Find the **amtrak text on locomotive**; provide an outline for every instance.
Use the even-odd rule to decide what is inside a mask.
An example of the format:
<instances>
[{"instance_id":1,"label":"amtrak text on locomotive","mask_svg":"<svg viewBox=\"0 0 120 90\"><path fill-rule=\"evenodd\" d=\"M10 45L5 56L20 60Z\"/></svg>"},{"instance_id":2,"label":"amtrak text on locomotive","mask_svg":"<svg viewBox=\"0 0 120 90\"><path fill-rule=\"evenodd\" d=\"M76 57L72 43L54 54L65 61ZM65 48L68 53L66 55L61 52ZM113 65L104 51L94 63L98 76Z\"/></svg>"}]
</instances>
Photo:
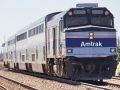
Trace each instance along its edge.
<instances>
[{"instance_id":1,"label":"amtrak text on locomotive","mask_svg":"<svg viewBox=\"0 0 120 90\"><path fill-rule=\"evenodd\" d=\"M83 41L82 40L81 47L86 47L90 46L95 47L102 47L102 42L98 41L100 42L91 42L93 41L89 42L85 42Z\"/></svg>"}]
</instances>

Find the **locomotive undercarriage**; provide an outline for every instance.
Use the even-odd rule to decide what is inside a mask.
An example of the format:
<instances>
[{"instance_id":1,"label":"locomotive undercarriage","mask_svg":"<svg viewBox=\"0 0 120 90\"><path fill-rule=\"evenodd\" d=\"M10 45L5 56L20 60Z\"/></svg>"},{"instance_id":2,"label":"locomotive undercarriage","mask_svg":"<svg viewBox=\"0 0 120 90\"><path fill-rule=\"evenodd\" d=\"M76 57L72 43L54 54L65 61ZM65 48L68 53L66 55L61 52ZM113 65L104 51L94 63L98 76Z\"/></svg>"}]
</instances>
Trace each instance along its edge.
<instances>
[{"instance_id":1,"label":"locomotive undercarriage","mask_svg":"<svg viewBox=\"0 0 120 90\"><path fill-rule=\"evenodd\" d=\"M46 69L46 73L49 75L61 77L66 77L67 79L67 77L65 73L65 66L64 59L47 59Z\"/></svg>"},{"instance_id":2,"label":"locomotive undercarriage","mask_svg":"<svg viewBox=\"0 0 120 90\"><path fill-rule=\"evenodd\" d=\"M66 66L65 68L67 76L75 80L95 80L110 79L115 73L116 68L117 64L117 63L114 57L112 56L108 56L110 57L102 58L79 58L69 57L66 59L65 60L65 66Z\"/></svg>"},{"instance_id":3,"label":"locomotive undercarriage","mask_svg":"<svg viewBox=\"0 0 120 90\"><path fill-rule=\"evenodd\" d=\"M117 64L117 63L114 57L112 56L104 58L79 58L71 57L67 57L63 59L48 59L47 61L47 65L46 70L48 75L51 75L65 78L69 78L73 80L97 80L110 79L115 73L116 68Z\"/></svg>"}]
</instances>

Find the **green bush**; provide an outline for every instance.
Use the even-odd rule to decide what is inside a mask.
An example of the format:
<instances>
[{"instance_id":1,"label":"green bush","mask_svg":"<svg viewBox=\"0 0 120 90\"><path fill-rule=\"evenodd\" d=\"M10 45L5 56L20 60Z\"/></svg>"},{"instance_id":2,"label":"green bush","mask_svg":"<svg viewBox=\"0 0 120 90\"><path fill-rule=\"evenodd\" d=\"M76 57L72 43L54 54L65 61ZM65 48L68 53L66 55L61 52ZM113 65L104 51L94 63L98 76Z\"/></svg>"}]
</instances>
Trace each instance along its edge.
<instances>
[{"instance_id":1,"label":"green bush","mask_svg":"<svg viewBox=\"0 0 120 90\"><path fill-rule=\"evenodd\" d=\"M120 49L117 45L117 60L120 61Z\"/></svg>"},{"instance_id":2,"label":"green bush","mask_svg":"<svg viewBox=\"0 0 120 90\"><path fill-rule=\"evenodd\" d=\"M116 75L119 75L120 77L120 71L116 73L118 74Z\"/></svg>"}]
</instances>

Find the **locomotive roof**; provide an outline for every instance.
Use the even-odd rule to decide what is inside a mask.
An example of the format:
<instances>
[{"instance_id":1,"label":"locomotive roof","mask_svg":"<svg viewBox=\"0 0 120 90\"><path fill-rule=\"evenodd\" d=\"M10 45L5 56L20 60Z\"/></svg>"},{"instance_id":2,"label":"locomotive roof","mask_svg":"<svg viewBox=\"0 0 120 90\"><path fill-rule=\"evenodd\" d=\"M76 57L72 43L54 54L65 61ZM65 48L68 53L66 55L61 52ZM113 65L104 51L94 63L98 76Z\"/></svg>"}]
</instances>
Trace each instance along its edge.
<instances>
[{"instance_id":1,"label":"locomotive roof","mask_svg":"<svg viewBox=\"0 0 120 90\"><path fill-rule=\"evenodd\" d=\"M49 22L53 21L54 20L64 16L70 9L66 10L61 12L62 13L57 14L50 19Z\"/></svg>"}]
</instances>

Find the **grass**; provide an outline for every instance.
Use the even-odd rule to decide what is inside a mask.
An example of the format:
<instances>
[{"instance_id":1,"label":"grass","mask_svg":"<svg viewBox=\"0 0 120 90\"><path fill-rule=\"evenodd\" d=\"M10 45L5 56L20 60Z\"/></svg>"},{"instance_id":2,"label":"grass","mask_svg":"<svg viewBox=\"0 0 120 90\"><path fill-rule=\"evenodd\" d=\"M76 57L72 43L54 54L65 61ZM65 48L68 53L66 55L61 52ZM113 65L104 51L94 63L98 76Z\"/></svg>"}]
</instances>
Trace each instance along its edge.
<instances>
[{"instance_id":1,"label":"grass","mask_svg":"<svg viewBox=\"0 0 120 90\"><path fill-rule=\"evenodd\" d=\"M120 61L117 66L116 73L116 75L120 75Z\"/></svg>"}]
</instances>

